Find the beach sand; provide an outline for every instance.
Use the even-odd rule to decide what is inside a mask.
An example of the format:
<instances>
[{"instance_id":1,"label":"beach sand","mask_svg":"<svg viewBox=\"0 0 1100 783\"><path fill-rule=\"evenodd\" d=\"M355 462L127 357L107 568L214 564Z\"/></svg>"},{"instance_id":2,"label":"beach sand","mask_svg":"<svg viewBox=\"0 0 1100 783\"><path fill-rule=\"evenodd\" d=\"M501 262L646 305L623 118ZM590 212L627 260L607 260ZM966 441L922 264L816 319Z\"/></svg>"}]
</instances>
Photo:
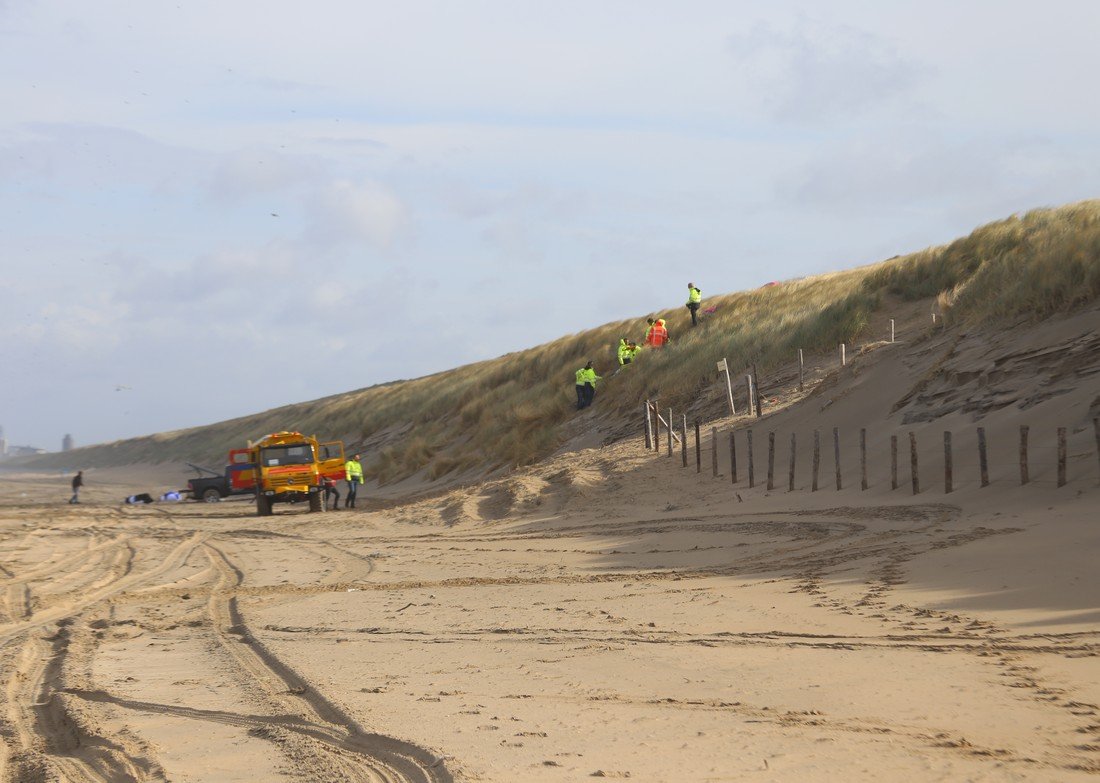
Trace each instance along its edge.
<instances>
[{"instance_id":1,"label":"beach sand","mask_svg":"<svg viewBox=\"0 0 1100 783\"><path fill-rule=\"evenodd\" d=\"M2 781L573 781L595 777L651 781L1085 781L1100 776L1100 488L1090 420L1096 382L1071 379L1067 390L1028 406L995 406L983 414L990 444L991 486L979 486L974 418L959 412L918 420L968 378L938 391L937 373L956 364L994 368L995 340L979 349L948 336L941 350L886 347L858 359L800 403L755 425L755 488L747 485L746 421L739 421L739 482L733 484L723 428L718 478L713 477L706 429L699 472L692 445L686 469L679 453L644 451L641 436L573 452L491 481L406 503L309 514L303 506L282 506L261 520L249 500L124 507L122 496L179 485L178 467L88 472L84 503L70 507L65 476L5 473L0 479L0 653L3 657ZM1021 422L1033 427L1032 481L1019 485L1016 439ZM1035 336L1041 346L1077 344L1093 323L1068 319L1059 333ZM1056 487L1055 427L1070 427L1067 486ZM944 492L942 431L953 429L956 466L952 493ZM813 493L809 444L816 428L823 444L820 489ZM917 434L922 486L914 496L909 471L908 431ZM901 487L890 488L889 436L901 436ZM1034 366L1013 376L1022 389L1056 390ZM775 489L766 489L767 432L776 432ZM862 490L857 436L867 427L869 489ZM790 433L800 439L794 490L787 491ZM836 490L832 427L841 434L843 487ZM915 377L924 385L901 408Z\"/></svg>"}]
</instances>

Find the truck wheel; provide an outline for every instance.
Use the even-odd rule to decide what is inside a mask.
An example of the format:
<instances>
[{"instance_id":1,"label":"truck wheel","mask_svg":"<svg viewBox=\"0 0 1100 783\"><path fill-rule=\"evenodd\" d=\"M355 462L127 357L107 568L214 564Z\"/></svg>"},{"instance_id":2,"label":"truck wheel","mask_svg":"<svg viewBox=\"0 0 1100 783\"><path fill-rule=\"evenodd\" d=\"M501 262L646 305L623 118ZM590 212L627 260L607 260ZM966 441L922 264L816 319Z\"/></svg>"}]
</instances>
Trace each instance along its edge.
<instances>
[{"instance_id":1,"label":"truck wheel","mask_svg":"<svg viewBox=\"0 0 1100 783\"><path fill-rule=\"evenodd\" d=\"M325 506L324 501L324 495L320 492L309 494L309 510L311 513L324 511Z\"/></svg>"},{"instance_id":2,"label":"truck wheel","mask_svg":"<svg viewBox=\"0 0 1100 783\"><path fill-rule=\"evenodd\" d=\"M272 515L272 499L267 496L261 494L257 496L257 516L268 516Z\"/></svg>"},{"instance_id":3,"label":"truck wheel","mask_svg":"<svg viewBox=\"0 0 1100 783\"><path fill-rule=\"evenodd\" d=\"M203 491L202 500L207 503L211 503L220 502L221 498L221 494L218 489L211 487Z\"/></svg>"}]
</instances>

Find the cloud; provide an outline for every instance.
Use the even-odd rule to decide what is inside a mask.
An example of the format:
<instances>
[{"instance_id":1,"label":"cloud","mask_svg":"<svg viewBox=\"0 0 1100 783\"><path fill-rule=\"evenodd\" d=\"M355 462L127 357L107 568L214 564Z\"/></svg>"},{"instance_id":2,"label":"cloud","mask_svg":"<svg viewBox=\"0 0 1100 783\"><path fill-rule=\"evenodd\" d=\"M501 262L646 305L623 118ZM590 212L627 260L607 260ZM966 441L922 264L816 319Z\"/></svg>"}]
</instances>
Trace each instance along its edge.
<instances>
[{"instance_id":1,"label":"cloud","mask_svg":"<svg viewBox=\"0 0 1100 783\"><path fill-rule=\"evenodd\" d=\"M68 297L39 299L31 308L27 316L18 321L10 321L0 324L0 340L18 342L20 352L30 352L43 350L65 361L98 357L111 354L117 347L125 342L132 327L130 321L131 309L128 305L113 298L107 290L90 291L77 302Z\"/></svg>"},{"instance_id":2,"label":"cloud","mask_svg":"<svg viewBox=\"0 0 1100 783\"><path fill-rule=\"evenodd\" d=\"M774 119L796 123L851 118L879 107L884 103L909 95L929 70L927 66L903 57L886 39L847 25L827 25L802 19L788 32L760 22L747 34L729 36L726 48L739 67L745 70L764 106Z\"/></svg>"},{"instance_id":3,"label":"cloud","mask_svg":"<svg viewBox=\"0 0 1100 783\"><path fill-rule=\"evenodd\" d=\"M0 139L0 170L6 177L25 177L72 186L136 184L159 187L191 182L193 172L205 167L208 156L194 150L163 143L138 131L105 125L82 123L26 123L4 128L4 137Z\"/></svg>"},{"instance_id":4,"label":"cloud","mask_svg":"<svg viewBox=\"0 0 1100 783\"><path fill-rule=\"evenodd\" d=\"M248 196L275 192L313 181L323 175L324 167L320 161L311 157L299 155L287 155L264 149L248 149L224 155L216 165L210 177L209 190L212 196L219 199L238 200Z\"/></svg>"},{"instance_id":5,"label":"cloud","mask_svg":"<svg viewBox=\"0 0 1100 783\"><path fill-rule=\"evenodd\" d=\"M310 224L306 232L310 239L324 246L364 241L380 249L389 249L400 235L409 227L410 219L408 208L390 188L374 181L336 181L327 186L309 206Z\"/></svg>"},{"instance_id":6,"label":"cloud","mask_svg":"<svg viewBox=\"0 0 1100 783\"><path fill-rule=\"evenodd\" d=\"M510 218L496 220L482 232L482 237L486 244L495 250L502 264L498 266L502 274L506 266L534 269L542 267L545 261L545 252L529 227L524 221Z\"/></svg>"},{"instance_id":7,"label":"cloud","mask_svg":"<svg viewBox=\"0 0 1100 783\"><path fill-rule=\"evenodd\" d=\"M1027 195L1043 203L1043 193L1066 192L1079 182L1096 182L1099 167L1094 163L1082 166L1084 157L1061 149L1050 140L1032 136L992 136L984 134L960 138L926 128L911 127L855 137L817 149L812 160L781 177L776 185L779 200L839 213L868 208L881 209L935 202L941 205L986 203L993 193L1005 204Z\"/></svg>"}]
</instances>

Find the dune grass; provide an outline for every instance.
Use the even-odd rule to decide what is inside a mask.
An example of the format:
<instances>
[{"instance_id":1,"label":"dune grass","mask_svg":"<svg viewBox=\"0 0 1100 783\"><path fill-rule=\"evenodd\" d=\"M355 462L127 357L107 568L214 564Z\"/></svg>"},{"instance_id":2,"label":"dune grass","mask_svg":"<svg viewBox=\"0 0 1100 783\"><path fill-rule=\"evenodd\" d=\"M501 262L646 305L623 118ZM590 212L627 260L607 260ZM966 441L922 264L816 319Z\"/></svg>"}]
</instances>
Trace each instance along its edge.
<instances>
[{"instance_id":1,"label":"dune grass","mask_svg":"<svg viewBox=\"0 0 1100 783\"><path fill-rule=\"evenodd\" d=\"M1040 318L1093 301L1100 295L1100 201L1092 200L1053 209L1040 209L989 224L943 247L932 248L877 266L862 284L866 291L886 291L909 300L937 296L949 319L974 323L1021 316Z\"/></svg>"},{"instance_id":2,"label":"dune grass","mask_svg":"<svg viewBox=\"0 0 1100 783\"><path fill-rule=\"evenodd\" d=\"M596 409L601 415L634 412L643 398L656 396L680 410L714 379L715 362L726 357L735 373L755 362L762 373L790 360L799 347L811 353L835 350L839 342L853 343L866 336L870 319L890 296L912 301L935 297L948 322L983 323L1006 318L1041 318L1095 301L1100 294L1100 201L1087 201L1058 208L1036 210L989 224L953 242L869 266L789 282L752 291L705 298L704 306L718 309L694 330L684 307L652 314L667 319L673 341L666 351L644 351L635 364L600 384ZM421 473L431 480L531 463L551 453L563 441L563 427L574 418L573 372L591 358L605 377L615 368L614 349L621 335L641 340L647 313L634 320L611 323L523 351L419 379L395 382L207 426L34 458L26 462L53 468L81 460L82 466L189 460L219 465L228 449L275 430L294 429L363 446L368 476L385 484Z\"/></svg>"}]
</instances>

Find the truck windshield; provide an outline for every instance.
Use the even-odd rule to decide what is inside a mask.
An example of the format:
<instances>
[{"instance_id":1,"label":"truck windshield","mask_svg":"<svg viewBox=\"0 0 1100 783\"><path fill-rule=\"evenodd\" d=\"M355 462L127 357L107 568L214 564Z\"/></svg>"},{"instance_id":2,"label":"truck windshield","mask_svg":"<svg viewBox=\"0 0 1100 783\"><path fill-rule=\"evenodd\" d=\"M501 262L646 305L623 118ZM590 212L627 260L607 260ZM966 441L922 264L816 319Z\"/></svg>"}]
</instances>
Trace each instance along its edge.
<instances>
[{"instance_id":1,"label":"truck windshield","mask_svg":"<svg viewBox=\"0 0 1100 783\"><path fill-rule=\"evenodd\" d=\"M313 464L314 460L312 448L310 444L299 444L267 447L261 450L261 464L265 467L271 467L285 465Z\"/></svg>"}]
</instances>

